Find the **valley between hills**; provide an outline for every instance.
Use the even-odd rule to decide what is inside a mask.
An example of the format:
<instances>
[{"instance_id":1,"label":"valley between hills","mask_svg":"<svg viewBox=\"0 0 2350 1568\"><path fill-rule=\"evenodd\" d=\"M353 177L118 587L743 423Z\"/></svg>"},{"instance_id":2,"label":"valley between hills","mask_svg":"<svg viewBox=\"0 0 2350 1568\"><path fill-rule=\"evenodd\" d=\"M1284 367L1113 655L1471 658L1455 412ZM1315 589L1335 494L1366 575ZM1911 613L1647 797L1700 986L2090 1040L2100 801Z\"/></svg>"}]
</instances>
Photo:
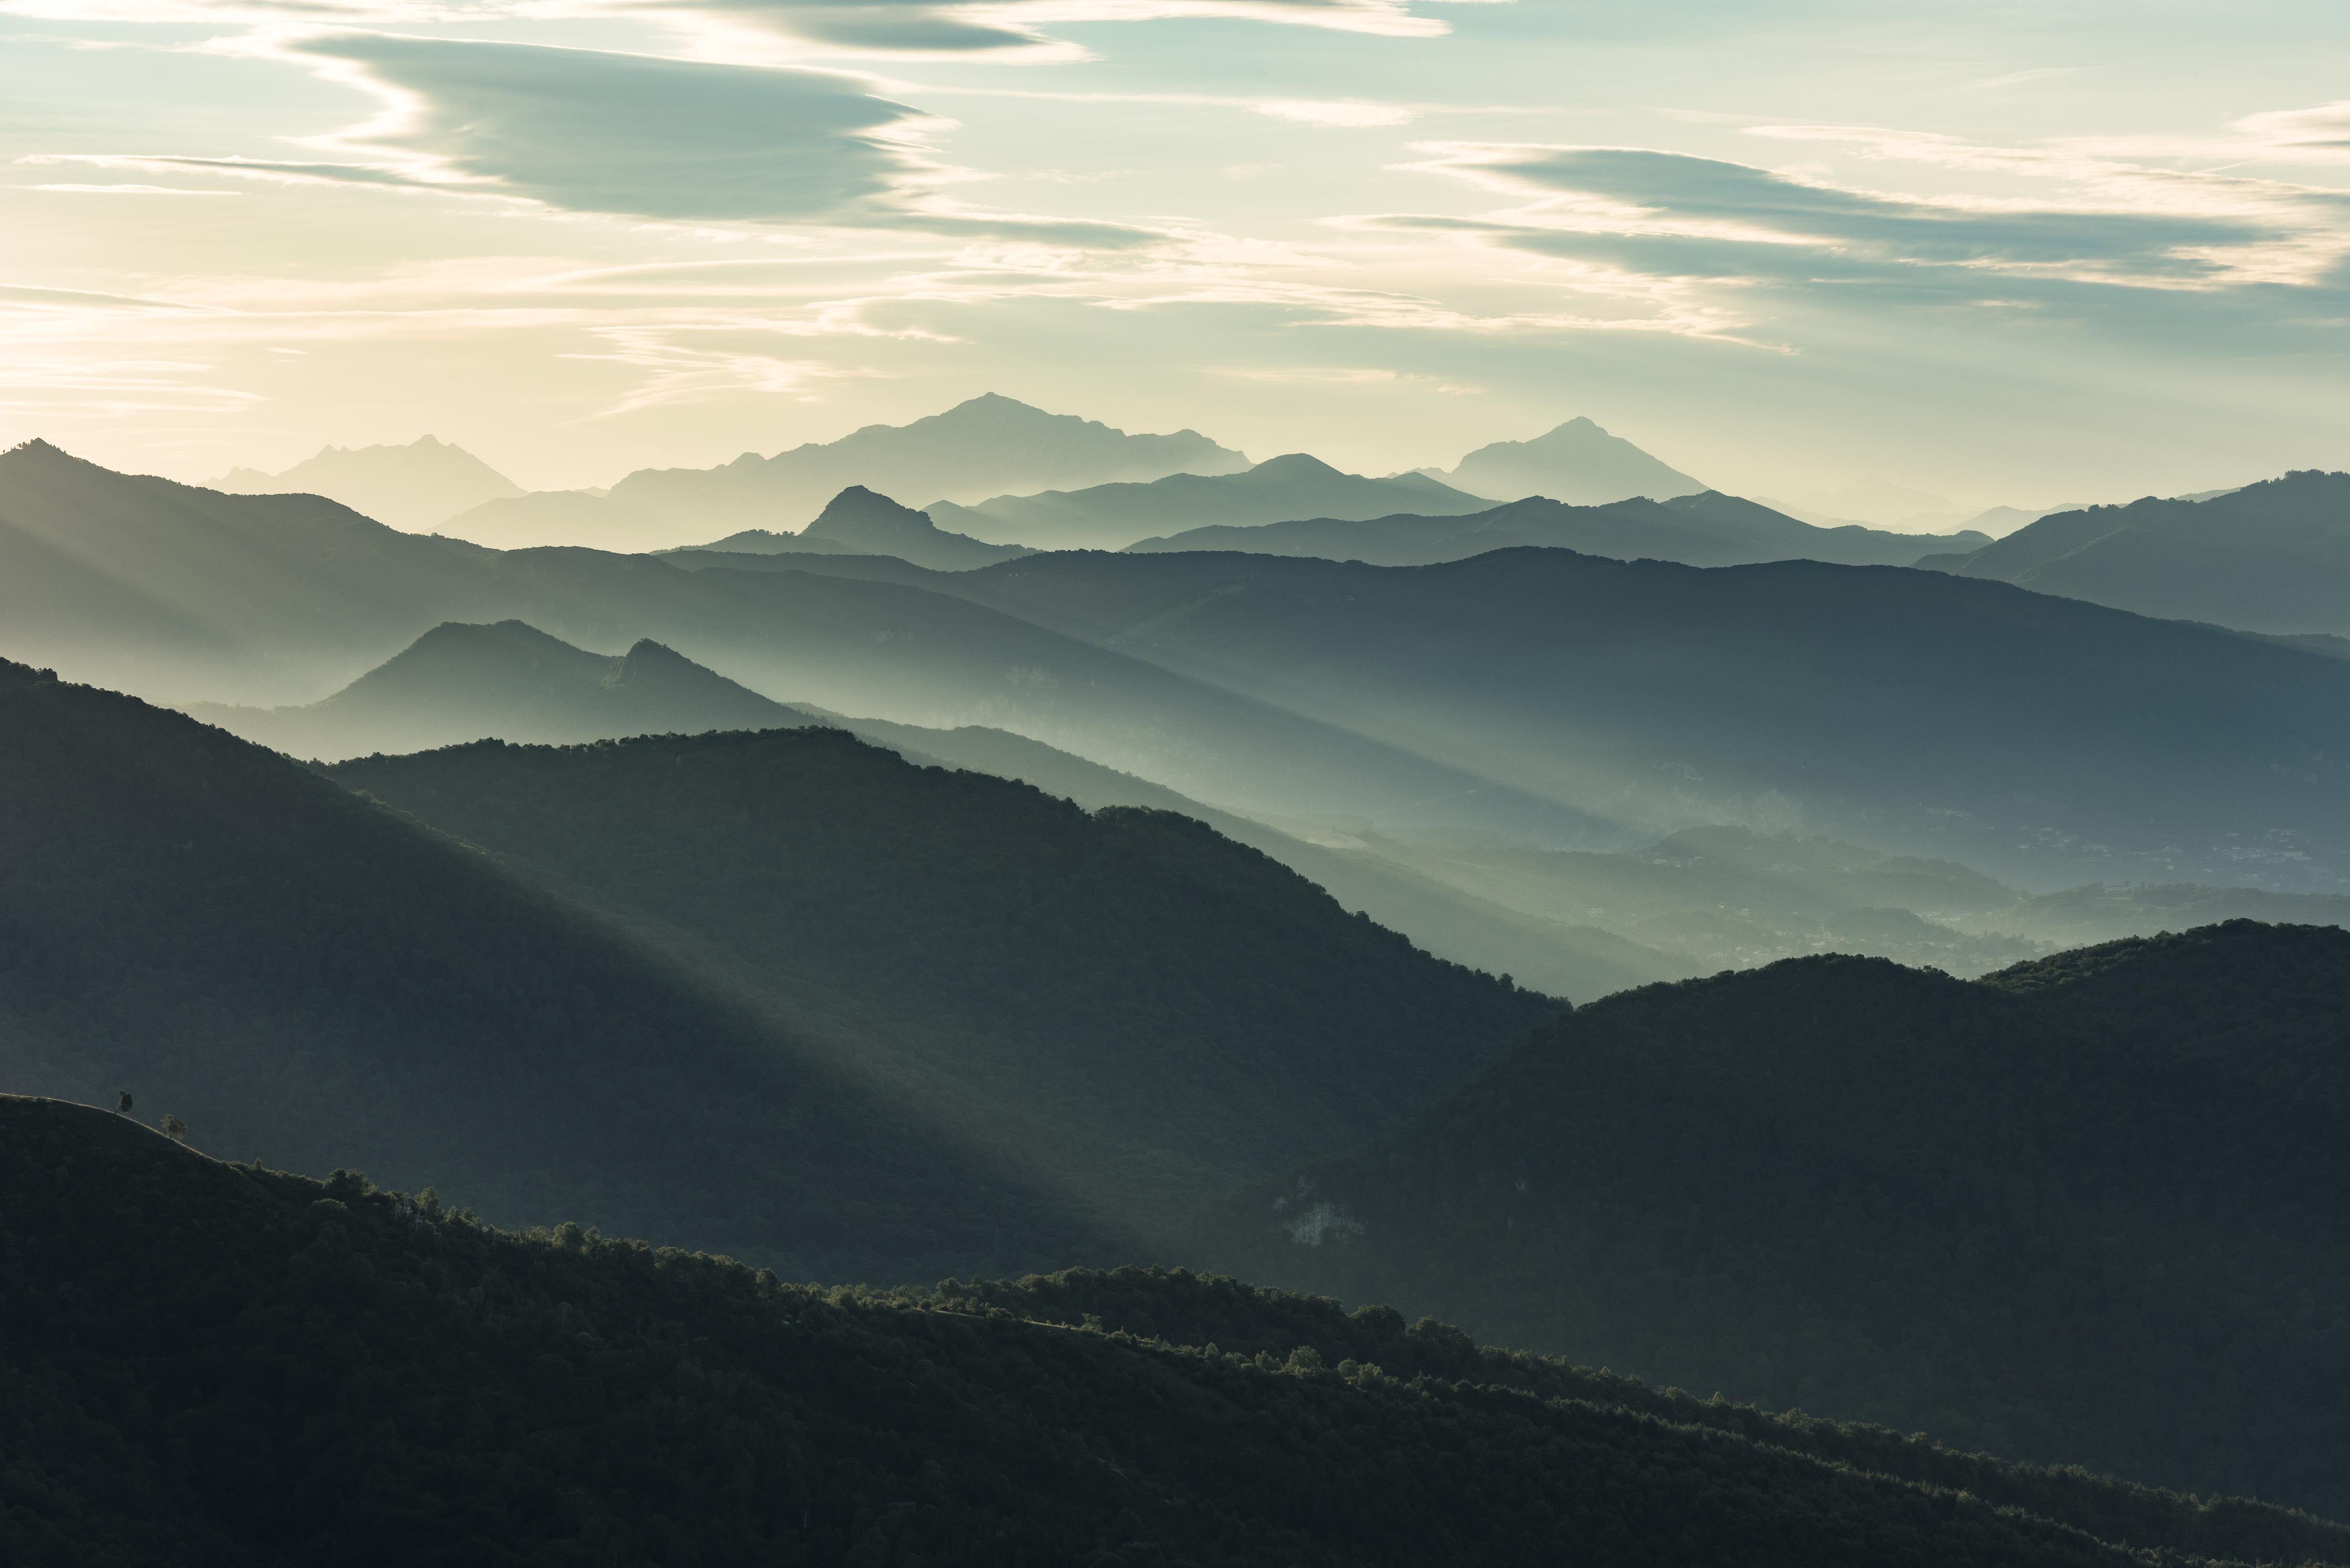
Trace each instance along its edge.
<instances>
[{"instance_id":1,"label":"valley between hills","mask_svg":"<svg viewBox=\"0 0 2350 1568\"><path fill-rule=\"evenodd\" d=\"M2350 1174L2338 1132L2350 1106L2350 475L2300 470L2214 494L1951 519L1933 534L1794 514L1716 490L1583 418L1427 471L1354 475L1301 452L1254 461L1193 431L1139 435L991 395L905 424L577 492L528 492L449 442L344 450L201 486L111 470L36 440L0 454L0 1533L25 1563L2350 1563Z\"/></svg>"}]
</instances>

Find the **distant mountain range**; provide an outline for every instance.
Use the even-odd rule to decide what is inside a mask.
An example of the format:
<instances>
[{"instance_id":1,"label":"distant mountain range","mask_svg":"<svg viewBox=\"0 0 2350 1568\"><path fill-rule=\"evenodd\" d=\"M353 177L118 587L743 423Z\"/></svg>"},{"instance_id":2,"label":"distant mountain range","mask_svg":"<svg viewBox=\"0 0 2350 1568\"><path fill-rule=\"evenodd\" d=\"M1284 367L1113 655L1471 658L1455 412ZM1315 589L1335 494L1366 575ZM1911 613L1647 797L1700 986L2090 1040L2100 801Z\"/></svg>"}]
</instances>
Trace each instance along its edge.
<instances>
[{"instance_id":1,"label":"distant mountain range","mask_svg":"<svg viewBox=\"0 0 2350 1568\"><path fill-rule=\"evenodd\" d=\"M2069 946L2242 917L2350 926L2350 898L2209 887L2087 887L2027 896L1951 861L1898 857L1826 839L1729 827L1691 828L1632 852L1544 850L1496 837L1336 831L1301 822L1284 828L1201 804L1170 788L997 728L927 728L769 701L649 640L618 659L587 653L515 621L489 627L445 625L329 701L278 711L190 704L192 714L295 756L333 759L414 751L484 738L560 743L650 734L834 724L920 764L963 768L1027 783L1092 810L1122 805L1176 812L1260 850L1436 954L1584 1002L1630 986L1825 951L1861 952L1970 976Z\"/></svg>"},{"instance_id":2,"label":"distant mountain range","mask_svg":"<svg viewBox=\"0 0 2350 1568\"><path fill-rule=\"evenodd\" d=\"M432 531L459 514L485 503L524 495L523 489L464 450L427 435L405 446L382 445L348 449L328 446L311 458L275 475L246 468L234 469L212 483L211 489L234 493L311 493L333 499L371 518L409 532Z\"/></svg>"},{"instance_id":3,"label":"distant mountain range","mask_svg":"<svg viewBox=\"0 0 2350 1568\"><path fill-rule=\"evenodd\" d=\"M1991 542L1988 535L1919 535L1852 526L1820 529L1736 496L1704 492L1659 501L1638 498L1595 505L1574 505L1537 496L1461 516L1395 515L1358 521L1323 517L1246 526L1215 525L1142 540L1126 547L1134 553L1227 550L1400 566L1428 565L1519 546L1555 547L1624 559L1650 558L1711 566L1797 558L1859 565L1911 565L1923 556L1968 550Z\"/></svg>"},{"instance_id":4,"label":"distant mountain range","mask_svg":"<svg viewBox=\"0 0 2350 1568\"><path fill-rule=\"evenodd\" d=\"M1691 971L1669 957L1570 919L1524 914L1361 848L1315 843L1012 732L981 726L932 729L772 701L648 639L617 659L581 650L515 620L491 626L443 625L335 696L310 706L271 710L189 703L190 714L293 756L333 760L420 751L486 738L558 744L650 734L827 725L840 727L921 765L961 768L1027 783L1091 811L1123 805L1178 813L1263 852L1440 957L1513 976L1532 989L1582 999Z\"/></svg>"},{"instance_id":5,"label":"distant mountain range","mask_svg":"<svg viewBox=\"0 0 2350 1568\"><path fill-rule=\"evenodd\" d=\"M2257 632L2350 634L2350 474L2304 471L2203 499L2147 500L2045 515L1986 547L1958 556L1939 556L1919 563L1960 576L1997 579L2047 593L2165 618L2199 620Z\"/></svg>"},{"instance_id":6,"label":"distant mountain range","mask_svg":"<svg viewBox=\"0 0 2350 1568\"><path fill-rule=\"evenodd\" d=\"M2247 1492L2335 1515L2350 1511L2350 1481L2329 1459L2350 1444L2350 1412L2311 1368L2350 1361L2350 1322L2331 1305L2350 1290L2350 1147L2335 1135L2350 1106L2340 1042L2350 1023L2350 932L2243 922L2064 954L1970 982L1870 960L1826 957L1609 997L1549 1027L1398 1137L1282 1181L1223 1217L1236 1231L1215 1262L1261 1280L1454 1318L1478 1334L1688 1389L1917 1431L1954 1446L2113 1470L2178 1490Z\"/></svg>"},{"instance_id":7,"label":"distant mountain range","mask_svg":"<svg viewBox=\"0 0 2350 1568\"><path fill-rule=\"evenodd\" d=\"M1307 454L1296 453L1267 460L1243 472L1207 476L1182 472L1148 483L1124 483L1027 495L1002 495L969 507L942 502L926 508L940 526L995 543L1027 545L1039 550L1115 549L1170 530L1210 524L1250 525L1305 517L1366 519L1406 512L1453 515L1487 510L1484 501L1418 473L1378 480L1343 472Z\"/></svg>"},{"instance_id":8,"label":"distant mountain range","mask_svg":"<svg viewBox=\"0 0 2350 1568\"><path fill-rule=\"evenodd\" d=\"M520 619L576 645L613 650L649 638L775 699L930 728L1004 728L1229 810L1400 833L1471 830L1563 848L1625 849L1704 822L1825 834L1887 852L1949 857L2034 892L2087 881L2209 882L2333 893L2350 867L2350 812L2336 784L2350 662L1943 574L1799 563L1702 569L1524 548L1406 569L1234 554L1045 554L952 574L857 555L733 556L710 570L575 549L502 553L392 531L308 497L240 498L120 475L31 446L0 460L0 623L17 655L168 698L276 704L329 695L442 622Z\"/></svg>"},{"instance_id":9,"label":"distant mountain range","mask_svg":"<svg viewBox=\"0 0 2350 1568\"><path fill-rule=\"evenodd\" d=\"M1192 431L1135 435L1073 416L1053 414L989 393L900 427L870 425L830 443L803 445L765 458L751 452L716 469L642 470L613 485L609 499L670 531L660 545L681 544L726 530L795 531L843 489L858 484L910 505L938 498L973 501L1007 492L1152 480L1172 473L1226 473L1247 467L1246 458Z\"/></svg>"},{"instance_id":10,"label":"distant mountain range","mask_svg":"<svg viewBox=\"0 0 2350 1568\"><path fill-rule=\"evenodd\" d=\"M1430 468L1419 471L1458 490L1499 502L1542 496L1575 505L1596 505L1639 497L1659 501L1704 492L1710 487L1673 469L1627 441L1612 435L1587 418L1577 417L1531 441L1493 442L1470 453L1451 472Z\"/></svg>"}]
</instances>

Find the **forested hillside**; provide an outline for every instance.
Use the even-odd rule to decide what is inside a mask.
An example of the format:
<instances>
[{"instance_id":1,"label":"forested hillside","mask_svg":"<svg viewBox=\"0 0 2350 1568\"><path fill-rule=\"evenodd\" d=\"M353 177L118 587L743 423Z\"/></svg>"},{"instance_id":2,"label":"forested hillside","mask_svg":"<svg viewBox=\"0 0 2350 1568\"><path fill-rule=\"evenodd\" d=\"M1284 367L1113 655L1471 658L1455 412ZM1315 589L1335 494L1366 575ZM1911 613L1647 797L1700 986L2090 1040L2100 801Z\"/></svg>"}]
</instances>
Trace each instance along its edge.
<instances>
[{"instance_id":1,"label":"forested hillside","mask_svg":"<svg viewBox=\"0 0 2350 1568\"><path fill-rule=\"evenodd\" d=\"M1185 1274L1120 1271L892 1294L796 1287L729 1260L610 1239L576 1225L505 1234L343 1170L323 1181L213 1163L128 1121L82 1106L8 1097L0 1107L0 1546L24 1563L189 1564L660 1562L1317 1568L1577 1563L2138 1568L2192 1562L2350 1563L2350 1532L2268 1506L2193 1500L1936 1449L1890 1433L1772 1417L1525 1357L1479 1352L1456 1331Z\"/></svg>"},{"instance_id":2,"label":"forested hillside","mask_svg":"<svg viewBox=\"0 0 2350 1568\"><path fill-rule=\"evenodd\" d=\"M2350 1147L2338 1135L2350 1108L2350 932L2241 922L2058 955L1970 982L1871 960L1824 958L1625 993L1577 1010L1388 1144L1293 1179L1229 1213L1219 1262L1250 1276L1444 1315L1491 1339L1600 1363L1700 1392L1919 1430L1958 1447L2091 1467L2199 1491L2241 1490L2334 1513L2350 1512L2350 1422L2342 1396L2350 1367Z\"/></svg>"},{"instance_id":3,"label":"forested hillside","mask_svg":"<svg viewBox=\"0 0 2350 1568\"><path fill-rule=\"evenodd\" d=\"M412 1186L435 1179L455 1199L509 1220L552 1212L755 1256L801 1277L900 1279L955 1269L1123 1253L1036 1187L1007 1152L976 1150L868 1070L847 1043L733 1001L571 902L518 883L481 855L249 742L133 700L0 663L0 1079L16 1090L105 1100L127 1087L152 1112L178 1115L211 1151L317 1170L355 1158Z\"/></svg>"},{"instance_id":4,"label":"forested hillside","mask_svg":"<svg viewBox=\"0 0 2350 1568\"><path fill-rule=\"evenodd\" d=\"M1268 857L1171 812L1123 808L1091 814L1021 783L911 765L841 731L800 729L545 748L487 743L338 764L330 774L462 839L550 872L628 919L719 954L747 984L859 1023L883 1054L906 1056L938 1086L938 1112L1054 1163L1072 1190L1122 1218L1158 1217L1388 1127L1472 1075L1525 1029L1555 1014L1555 1002L1430 957Z\"/></svg>"}]
</instances>

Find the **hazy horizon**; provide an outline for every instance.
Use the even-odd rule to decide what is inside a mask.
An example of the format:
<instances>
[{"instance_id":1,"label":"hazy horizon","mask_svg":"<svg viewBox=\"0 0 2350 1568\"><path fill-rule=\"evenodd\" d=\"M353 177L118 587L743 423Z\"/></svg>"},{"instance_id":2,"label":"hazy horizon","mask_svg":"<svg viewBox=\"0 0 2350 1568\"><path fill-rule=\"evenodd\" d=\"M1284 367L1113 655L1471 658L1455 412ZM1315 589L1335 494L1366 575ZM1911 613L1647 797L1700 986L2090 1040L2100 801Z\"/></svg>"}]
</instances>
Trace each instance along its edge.
<instances>
[{"instance_id":1,"label":"hazy horizon","mask_svg":"<svg viewBox=\"0 0 2350 1568\"><path fill-rule=\"evenodd\" d=\"M917 418L986 390L1140 432L1193 429L1258 458L1300 450L1368 474L1434 464L1584 415L1715 487L1797 504L1876 478L1971 509L2193 492L2350 460L2343 364L2350 117L2333 69L2350 16L2304 1L2233 8L2075 3L2025 15L1944 7L1895 16L1833 0L1653 14L1627 6L1377 0L1081 0L1081 4L742 5L721 0L433 6L359 0L299 12L255 0L0 0L9 101L0 216L18 243L0 285L0 441L41 435L109 465L189 480L435 433L534 490L602 485L645 466L704 466Z\"/></svg>"}]
</instances>

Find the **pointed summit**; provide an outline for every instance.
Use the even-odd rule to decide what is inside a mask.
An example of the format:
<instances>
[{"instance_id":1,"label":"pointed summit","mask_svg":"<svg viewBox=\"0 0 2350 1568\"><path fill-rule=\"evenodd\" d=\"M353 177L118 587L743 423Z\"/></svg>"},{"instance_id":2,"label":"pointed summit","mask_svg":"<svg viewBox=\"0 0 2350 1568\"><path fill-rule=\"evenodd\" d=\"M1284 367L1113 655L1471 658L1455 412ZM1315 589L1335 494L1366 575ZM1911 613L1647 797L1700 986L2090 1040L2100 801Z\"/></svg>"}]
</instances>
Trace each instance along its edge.
<instances>
[{"instance_id":1,"label":"pointed summit","mask_svg":"<svg viewBox=\"0 0 2350 1568\"><path fill-rule=\"evenodd\" d=\"M1666 464L1628 441L1612 435L1587 417L1578 416L1530 441L1494 442L1468 454L1453 471L1424 470L1460 488L1498 500L1512 501L1536 494L1580 505L1601 504L1641 496L1659 500L1702 493L1709 487Z\"/></svg>"}]
</instances>

